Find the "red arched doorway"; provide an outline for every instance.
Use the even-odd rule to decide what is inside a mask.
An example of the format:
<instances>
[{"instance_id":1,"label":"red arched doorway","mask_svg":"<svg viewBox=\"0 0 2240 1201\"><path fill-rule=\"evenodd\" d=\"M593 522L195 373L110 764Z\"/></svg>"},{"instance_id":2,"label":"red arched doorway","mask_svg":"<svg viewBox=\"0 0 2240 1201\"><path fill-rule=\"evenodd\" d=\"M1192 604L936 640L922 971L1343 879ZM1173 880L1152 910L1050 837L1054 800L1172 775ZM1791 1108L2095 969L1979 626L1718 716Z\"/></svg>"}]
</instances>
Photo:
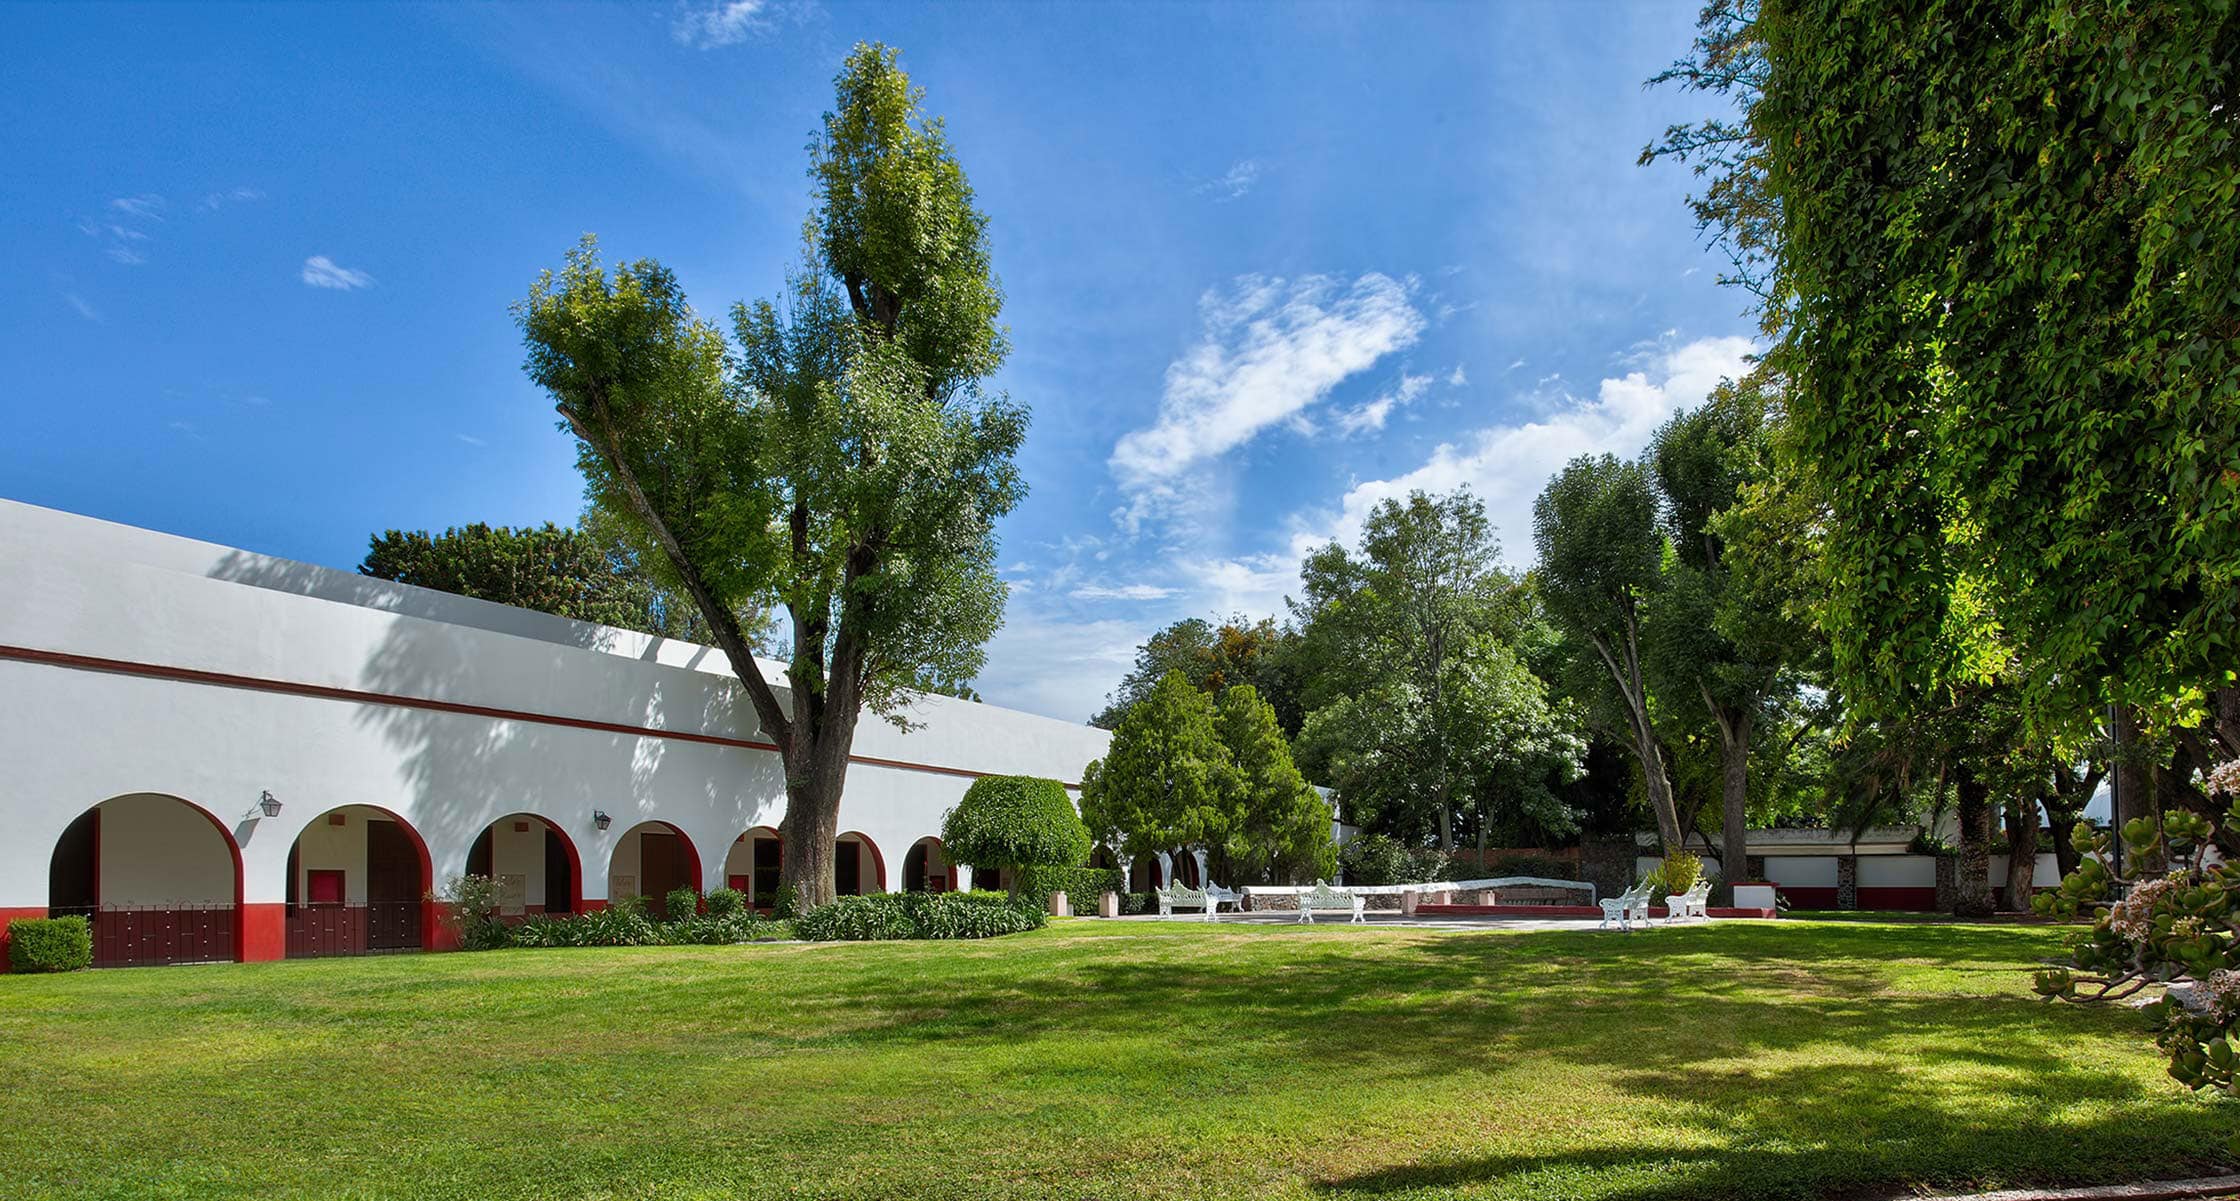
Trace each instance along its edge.
<instances>
[{"instance_id":1,"label":"red arched doorway","mask_svg":"<svg viewBox=\"0 0 2240 1201\"><path fill-rule=\"evenodd\" d=\"M84 812L63 831L50 858L49 916L83 915L92 927L95 967L240 960L245 949L239 926L244 880L240 849L232 834L216 816L194 803L167 794L141 793L113 797Z\"/></svg>"},{"instance_id":2,"label":"red arched doorway","mask_svg":"<svg viewBox=\"0 0 2240 1201\"><path fill-rule=\"evenodd\" d=\"M292 959L421 949L435 944L436 910L427 897L434 882L430 855L419 832L392 811L369 805L344 805L319 815L300 832L289 853L285 913L285 954Z\"/></svg>"},{"instance_id":3,"label":"red arched doorway","mask_svg":"<svg viewBox=\"0 0 2240 1201\"><path fill-rule=\"evenodd\" d=\"M609 865L609 904L627 896L645 897L647 912L659 917L667 917L667 893L685 887L698 894L702 878L700 857L688 836L677 827L665 821L649 820L630 827L616 841Z\"/></svg>"},{"instance_id":4,"label":"red arched doorway","mask_svg":"<svg viewBox=\"0 0 2240 1201\"><path fill-rule=\"evenodd\" d=\"M554 822L532 813L512 813L489 824L470 847L465 874L489 878L498 883L500 916L519 916L538 913L579 913L584 910L581 860L576 847Z\"/></svg>"},{"instance_id":5,"label":"red arched doorway","mask_svg":"<svg viewBox=\"0 0 2240 1201\"><path fill-rule=\"evenodd\" d=\"M908 892L933 892L956 891L959 883L959 874L955 864L949 861L942 843L937 837L928 836L917 841L906 853L903 865L902 890Z\"/></svg>"},{"instance_id":6,"label":"red arched doorway","mask_svg":"<svg viewBox=\"0 0 2240 1201\"><path fill-rule=\"evenodd\" d=\"M886 875L883 857L874 842L859 832L845 832L837 837L835 847L835 895L857 895L884 892Z\"/></svg>"},{"instance_id":7,"label":"red arched doorway","mask_svg":"<svg viewBox=\"0 0 2240 1201\"><path fill-rule=\"evenodd\" d=\"M775 828L759 825L741 834L727 850L725 864L725 885L746 895L751 906L766 911L773 908L779 886L783 857L781 836Z\"/></svg>"}]
</instances>

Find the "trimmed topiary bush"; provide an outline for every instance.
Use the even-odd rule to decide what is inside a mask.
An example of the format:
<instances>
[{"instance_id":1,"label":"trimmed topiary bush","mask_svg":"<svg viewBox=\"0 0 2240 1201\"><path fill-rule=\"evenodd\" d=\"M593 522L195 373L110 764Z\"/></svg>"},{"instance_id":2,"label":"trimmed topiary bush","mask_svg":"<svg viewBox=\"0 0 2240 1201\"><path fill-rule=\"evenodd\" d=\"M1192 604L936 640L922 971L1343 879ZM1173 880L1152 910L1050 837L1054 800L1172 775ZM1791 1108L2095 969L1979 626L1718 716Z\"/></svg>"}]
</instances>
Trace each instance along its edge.
<instances>
[{"instance_id":1,"label":"trimmed topiary bush","mask_svg":"<svg viewBox=\"0 0 2240 1201\"><path fill-rule=\"evenodd\" d=\"M92 963L92 940L89 921L83 916L13 919L8 924L10 966L13 971L28 973L67 972L87 969Z\"/></svg>"},{"instance_id":2,"label":"trimmed topiary bush","mask_svg":"<svg viewBox=\"0 0 2240 1201\"><path fill-rule=\"evenodd\" d=\"M687 918L698 915L700 896L696 889L683 887L668 891L664 897L664 913L666 918L673 921Z\"/></svg>"},{"instance_id":3,"label":"trimmed topiary bush","mask_svg":"<svg viewBox=\"0 0 2240 1201\"><path fill-rule=\"evenodd\" d=\"M990 776L974 781L959 804L945 815L940 839L951 862L967 863L977 867L1013 868L1043 865L1074 865L1086 863L1091 850L1091 835L1062 784L1055 780L1018 776Z\"/></svg>"}]
</instances>

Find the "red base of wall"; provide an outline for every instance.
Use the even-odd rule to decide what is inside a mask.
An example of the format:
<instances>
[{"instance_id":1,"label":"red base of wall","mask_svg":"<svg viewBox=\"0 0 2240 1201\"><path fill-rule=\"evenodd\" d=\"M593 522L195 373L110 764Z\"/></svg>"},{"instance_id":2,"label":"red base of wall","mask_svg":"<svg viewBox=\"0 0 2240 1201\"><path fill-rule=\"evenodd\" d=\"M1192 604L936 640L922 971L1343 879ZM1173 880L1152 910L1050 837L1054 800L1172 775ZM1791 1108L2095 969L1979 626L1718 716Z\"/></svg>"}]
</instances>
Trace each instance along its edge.
<instances>
[{"instance_id":1,"label":"red base of wall","mask_svg":"<svg viewBox=\"0 0 2240 1201\"><path fill-rule=\"evenodd\" d=\"M284 959L286 951L286 906L281 903L243 903L238 908L238 933L236 959L240 962L253 962Z\"/></svg>"},{"instance_id":2,"label":"red base of wall","mask_svg":"<svg viewBox=\"0 0 2240 1201\"><path fill-rule=\"evenodd\" d=\"M0 907L0 973L7 973L10 969L8 954L9 942L6 926L8 922L17 919L39 919L47 917L47 908L43 907L20 907L14 908Z\"/></svg>"},{"instance_id":3,"label":"red base of wall","mask_svg":"<svg viewBox=\"0 0 2240 1201\"><path fill-rule=\"evenodd\" d=\"M1470 905L1420 904L1416 912L1423 916L1474 916L1530 918L1601 918L1601 909L1596 906L1531 905ZM1767 909L1713 907L1706 912L1712 917L1769 919L1775 917L1775 911ZM1651 918L1661 920L1667 916L1667 910L1659 905L1650 908Z\"/></svg>"}]
</instances>

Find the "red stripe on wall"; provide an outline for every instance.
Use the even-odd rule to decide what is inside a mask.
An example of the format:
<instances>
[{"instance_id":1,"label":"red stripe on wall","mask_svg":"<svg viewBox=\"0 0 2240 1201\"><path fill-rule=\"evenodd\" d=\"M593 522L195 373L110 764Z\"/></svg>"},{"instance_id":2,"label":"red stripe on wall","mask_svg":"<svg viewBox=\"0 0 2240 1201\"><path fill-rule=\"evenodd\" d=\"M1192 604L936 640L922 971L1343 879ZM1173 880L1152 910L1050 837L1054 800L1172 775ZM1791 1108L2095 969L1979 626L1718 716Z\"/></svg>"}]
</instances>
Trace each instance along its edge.
<instances>
[{"instance_id":1,"label":"red stripe on wall","mask_svg":"<svg viewBox=\"0 0 2240 1201\"><path fill-rule=\"evenodd\" d=\"M518 710L225 673L5 645L0 645L0 658L55 667L355 703L417 709L618 734L640 736L772 752L779 750L774 743ZM862 755L850 755L851 763L978 779L994 773L948 766ZM1063 786L1078 789L1078 783L1068 783Z\"/></svg>"}]
</instances>

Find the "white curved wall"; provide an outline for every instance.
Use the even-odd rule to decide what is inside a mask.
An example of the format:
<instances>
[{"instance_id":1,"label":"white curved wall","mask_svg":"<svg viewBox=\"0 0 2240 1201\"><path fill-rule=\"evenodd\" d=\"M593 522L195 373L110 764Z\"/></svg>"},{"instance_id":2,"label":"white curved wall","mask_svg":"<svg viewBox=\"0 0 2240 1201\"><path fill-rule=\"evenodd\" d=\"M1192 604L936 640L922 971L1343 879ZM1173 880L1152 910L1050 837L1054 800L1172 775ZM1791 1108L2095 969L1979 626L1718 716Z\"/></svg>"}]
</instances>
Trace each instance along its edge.
<instances>
[{"instance_id":1,"label":"white curved wall","mask_svg":"<svg viewBox=\"0 0 2240 1201\"><path fill-rule=\"evenodd\" d=\"M706 887L721 886L727 849L741 832L783 817L783 781L775 752L672 735L751 742L759 732L720 652L354 576L0 500L0 761L11 766L0 786L0 909L46 904L48 859L63 828L91 805L130 793L162 792L196 802L232 832L242 852L248 903L282 901L289 845L332 807L369 804L396 813L426 840L438 881L463 872L471 842L490 822L521 811L547 818L575 844L587 900L603 899L616 839L640 821L659 818L678 826L698 848ZM938 827L976 773L1026 773L1074 782L1109 741L1105 731L949 698L926 698L911 715L920 727L907 733L866 714L855 752L912 766L857 762L850 769L839 824L877 842L886 862L882 879L866 859L865 888L897 888L903 850ZM139 666L114 671L25 660L21 651ZM255 687L151 677L146 669L211 673L256 683ZM536 719L415 707L416 700L538 715ZM258 816L256 798L267 790L284 802L279 818ZM349 696L306 696L270 688L347 690ZM614 817L608 832L595 829L594 808ZM541 877L541 847L523 857Z\"/></svg>"}]
</instances>

